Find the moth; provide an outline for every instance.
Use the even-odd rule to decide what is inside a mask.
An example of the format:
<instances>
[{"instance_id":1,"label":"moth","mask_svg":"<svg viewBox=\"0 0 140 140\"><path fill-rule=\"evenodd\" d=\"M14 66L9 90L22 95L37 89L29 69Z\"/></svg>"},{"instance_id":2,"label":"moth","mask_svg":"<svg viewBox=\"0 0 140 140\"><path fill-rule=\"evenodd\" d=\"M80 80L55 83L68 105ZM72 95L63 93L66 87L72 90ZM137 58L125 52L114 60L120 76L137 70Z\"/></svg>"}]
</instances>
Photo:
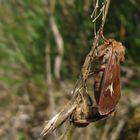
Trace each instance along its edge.
<instances>
[{"instance_id":1,"label":"moth","mask_svg":"<svg viewBox=\"0 0 140 140\"><path fill-rule=\"evenodd\" d=\"M95 74L93 74L94 84L94 95L97 105L98 106L93 106L91 97L87 94L84 94L87 92L83 89L81 95L84 95L83 100L80 101L77 107L71 116L72 123L76 126L80 127L84 127L88 125L89 123L100 120L109 116L111 116L114 114L116 106L121 96L120 72L120 62L124 62L125 49L123 45L119 42L113 39L108 39L101 45L97 47L96 56L93 60L93 67L95 67L92 72Z\"/></svg>"},{"instance_id":2,"label":"moth","mask_svg":"<svg viewBox=\"0 0 140 140\"><path fill-rule=\"evenodd\" d=\"M120 75L120 62L122 62L124 61L125 49L122 43L115 41L117 40L111 39L107 39L109 40L106 40L104 44L103 44L98 47L99 49L97 53L97 57L99 65L97 69L94 71L96 71L94 77L95 82L94 83L94 93L95 99L97 103L98 111L100 115L106 115L115 110L115 108L121 96L121 92Z\"/></svg>"}]
</instances>

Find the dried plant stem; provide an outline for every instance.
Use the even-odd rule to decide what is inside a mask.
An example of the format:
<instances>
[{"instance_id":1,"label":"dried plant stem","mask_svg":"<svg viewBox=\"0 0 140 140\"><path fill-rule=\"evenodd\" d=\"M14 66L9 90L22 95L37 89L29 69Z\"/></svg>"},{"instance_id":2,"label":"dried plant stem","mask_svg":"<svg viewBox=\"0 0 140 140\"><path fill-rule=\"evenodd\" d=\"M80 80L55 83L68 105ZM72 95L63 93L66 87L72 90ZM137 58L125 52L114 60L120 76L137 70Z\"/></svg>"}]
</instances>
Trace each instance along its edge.
<instances>
[{"instance_id":1,"label":"dried plant stem","mask_svg":"<svg viewBox=\"0 0 140 140\"><path fill-rule=\"evenodd\" d=\"M54 114L54 111L55 107L53 94L52 87L52 77L51 70L51 66L50 61L51 63L50 56L50 46L48 42L46 45L46 51L45 49L46 53L46 77L47 75L46 79L48 87L48 91L50 102L50 107L53 112L52 114Z\"/></svg>"},{"instance_id":2,"label":"dried plant stem","mask_svg":"<svg viewBox=\"0 0 140 140\"><path fill-rule=\"evenodd\" d=\"M62 124L68 119L75 108L76 108L77 104L76 103L70 104L72 103L69 104L61 111L54 116L51 120L47 121L47 122L42 132L41 131L41 135L43 135L43 136L50 132L51 132L61 125Z\"/></svg>"},{"instance_id":3,"label":"dried plant stem","mask_svg":"<svg viewBox=\"0 0 140 140\"><path fill-rule=\"evenodd\" d=\"M54 75L57 80L60 80L60 76L61 66L62 60L64 49L64 44L63 39L59 31L56 23L53 16L51 16L50 19L50 26L54 36L55 41L57 45L57 53L58 51L57 55L55 59L54 66Z\"/></svg>"},{"instance_id":4,"label":"dried plant stem","mask_svg":"<svg viewBox=\"0 0 140 140\"><path fill-rule=\"evenodd\" d=\"M83 79L83 81L87 81L86 80L90 72L90 67L92 60L94 57L96 48L98 45L98 43L100 39L102 36L102 34L100 34L104 31L103 30L105 23L108 11L110 3L111 0L106 0L105 3L106 1L104 16L102 19L102 22L100 27L98 31L94 41L93 44L92 48L86 58L82 68L82 76L81 76Z\"/></svg>"},{"instance_id":5,"label":"dried plant stem","mask_svg":"<svg viewBox=\"0 0 140 140\"><path fill-rule=\"evenodd\" d=\"M55 8L55 2L57 1L53 0L44 0L45 10L47 14L50 28L53 34L55 42L56 42L57 49L57 53L54 63L54 75L57 80L60 80L61 77L60 76L61 67L63 54L64 50L64 42L61 34L59 30L55 20L54 17L53 13Z\"/></svg>"},{"instance_id":6,"label":"dried plant stem","mask_svg":"<svg viewBox=\"0 0 140 140\"><path fill-rule=\"evenodd\" d=\"M87 56L84 63L82 70L82 73L80 78L76 84L74 89L72 93L73 93L73 96L69 104L61 111L55 115L52 119L47 122L41 134L44 136L45 135L50 132L51 132L64 123L71 115L78 105L78 102L82 100L84 103L84 99L80 98L85 96L81 94L87 94L89 94L86 91L86 86L85 88L86 83L85 83L87 79L90 72L91 63L94 58L95 52L95 50L98 44L99 40L102 36L101 33L103 30L103 29L105 22L109 6L110 2L110 0L105 0L104 5L104 13L102 18L102 22L100 27L98 31L95 39L94 40L93 45L91 50ZM81 89L83 89L85 90L80 92ZM80 94L82 95L80 97L79 94Z\"/></svg>"}]
</instances>

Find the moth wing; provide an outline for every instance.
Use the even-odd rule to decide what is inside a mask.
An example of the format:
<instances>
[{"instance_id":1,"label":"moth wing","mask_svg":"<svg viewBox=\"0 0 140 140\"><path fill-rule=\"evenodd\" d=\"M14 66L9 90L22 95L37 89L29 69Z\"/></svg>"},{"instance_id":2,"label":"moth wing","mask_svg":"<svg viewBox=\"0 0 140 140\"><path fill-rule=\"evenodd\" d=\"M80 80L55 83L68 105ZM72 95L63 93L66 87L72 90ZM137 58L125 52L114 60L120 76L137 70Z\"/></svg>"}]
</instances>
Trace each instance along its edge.
<instances>
[{"instance_id":1,"label":"moth wing","mask_svg":"<svg viewBox=\"0 0 140 140\"><path fill-rule=\"evenodd\" d=\"M110 55L109 60L105 69L103 76L103 82L101 88L101 92L99 100L98 109L99 107L99 112L101 115L105 115L110 113L110 112L114 110L120 98L121 93L120 78L120 63L115 52L112 52Z\"/></svg>"}]
</instances>

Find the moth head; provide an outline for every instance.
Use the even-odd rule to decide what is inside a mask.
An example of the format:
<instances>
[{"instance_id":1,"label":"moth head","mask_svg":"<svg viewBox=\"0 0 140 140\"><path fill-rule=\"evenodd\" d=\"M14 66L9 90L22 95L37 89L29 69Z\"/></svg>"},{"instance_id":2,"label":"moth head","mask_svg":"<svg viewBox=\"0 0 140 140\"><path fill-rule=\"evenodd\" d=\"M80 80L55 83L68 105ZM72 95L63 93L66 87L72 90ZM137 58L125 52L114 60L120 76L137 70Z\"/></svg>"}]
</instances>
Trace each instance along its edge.
<instances>
[{"instance_id":1,"label":"moth head","mask_svg":"<svg viewBox=\"0 0 140 140\"><path fill-rule=\"evenodd\" d=\"M110 39L111 43L112 43L113 51L116 52L118 59L120 62L124 62L125 58L125 48L122 44L122 43L117 41L113 39Z\"/></svg>"},{"instance_id":2,"label":"moth head","mask_svg":"<svg viewBox=\"0 0 140 140\"><path fill-rule=\"evenodd\" d=\"M118 58L120 62L124 62L125 58L125 48L122 44L121 42L117 42L116 50L115 50L117 54Z\"/></svg>"}]
</instances>

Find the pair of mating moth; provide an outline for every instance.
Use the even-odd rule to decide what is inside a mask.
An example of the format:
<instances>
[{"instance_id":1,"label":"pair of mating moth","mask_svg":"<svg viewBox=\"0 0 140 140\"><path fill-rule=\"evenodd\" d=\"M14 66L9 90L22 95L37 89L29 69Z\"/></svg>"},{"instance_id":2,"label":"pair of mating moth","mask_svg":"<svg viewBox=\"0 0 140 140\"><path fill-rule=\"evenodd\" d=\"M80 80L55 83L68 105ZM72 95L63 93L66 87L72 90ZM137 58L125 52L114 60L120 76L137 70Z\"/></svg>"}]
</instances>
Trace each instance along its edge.
<instances>
[{"instance_id":1,"label":"pair of mating moth","mask_svg":"<svg viewBox=\"0 0 140 140\"><path fill-rule=\"evenodd\" d=\"M79 104L71 116L71 120L75 126L85 126L89 124L89 123L109 116L113 113L114 113L116 106L121 96L120 72L120 62L124 62L125 49L122 43L115 41L117 40L112 39L108 39L102 44L98 46L95 57L92 60L96 62L96 68L93 69L93 73L94 85L93 84L94 91L94 95L96 102L97 106L95 108L92 104L91 97L87 94L83 94L84 98ZM85 79L84 74L86 73L83 73L82 77L85 81L87 77ZM85 93L86 92L84 87L83 89Z\"/></svg>"}]
</instances>

